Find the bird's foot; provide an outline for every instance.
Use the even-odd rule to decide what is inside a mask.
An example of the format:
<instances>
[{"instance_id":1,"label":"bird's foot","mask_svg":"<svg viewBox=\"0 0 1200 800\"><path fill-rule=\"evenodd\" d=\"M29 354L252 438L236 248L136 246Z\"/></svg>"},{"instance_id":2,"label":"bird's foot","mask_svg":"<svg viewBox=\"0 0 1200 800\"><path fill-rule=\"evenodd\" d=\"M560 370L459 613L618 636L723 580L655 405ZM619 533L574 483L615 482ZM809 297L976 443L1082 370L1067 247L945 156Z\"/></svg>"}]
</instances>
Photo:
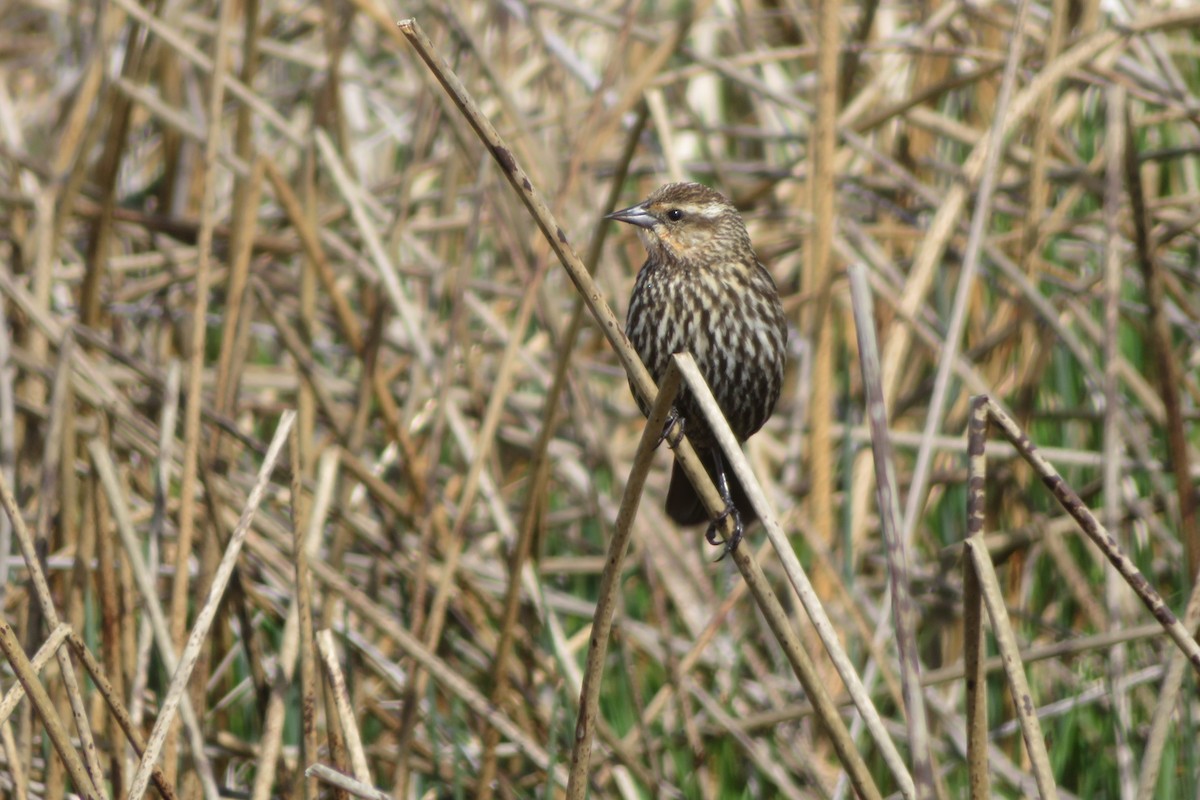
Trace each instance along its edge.
<instances>
[{"instance_id":1,"label":"bird's foot","mask_svg":"<svg viewBox=\"0 0 1200 800\"><path fill-rule=\"evenodd\" d=\"M686 424L685 417L684 419L673 406L666 420L662 431L656 443L656 447L666 440L671 450L676 449L684 437Z\"/></svg>"},{"instance_id":2,"label":"bird's foot","mask_svg":"<svg viewBox=\"0 0 1200 800\"><path fill-rule=\"evenodd\" d=\"M718 562L737 549L743 537L744 529L738 510L732 503L727 500L725 508L711 521L705 533L705 537L708 543L713 546L724 545L723 552L716 560ZM725 520L733 517L733 529L731 534L728 538L723 540L718 538L718 533L724 526Z\"/></svg>"}]
</instances>

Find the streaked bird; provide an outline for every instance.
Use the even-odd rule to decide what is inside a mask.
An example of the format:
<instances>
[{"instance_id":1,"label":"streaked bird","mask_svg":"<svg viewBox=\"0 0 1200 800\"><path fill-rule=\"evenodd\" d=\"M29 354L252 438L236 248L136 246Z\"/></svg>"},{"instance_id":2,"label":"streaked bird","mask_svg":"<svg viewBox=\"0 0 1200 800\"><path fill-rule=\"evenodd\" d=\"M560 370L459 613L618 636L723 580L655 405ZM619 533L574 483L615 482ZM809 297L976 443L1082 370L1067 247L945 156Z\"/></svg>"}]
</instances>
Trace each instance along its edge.
<instances>
[{"instance_id":1,"label":"streaked bird","mask_svg":"<svg viewBox=\"0 0 1200 800\"><path fill-rule=\"evenodd\" d=\"M739 443L756 433L771 415L781 392L786 354L786 322L774 280L756 256L740 213L719 191L691 182L663 185L640 204L609 214L609 218L636 226L648 256L637 277L627 312L626 334L656 381L662 381L673 353L691 352ZM673 466L666 502L666 513L681 526L710 522L705 538L717 545L716 532L726 516L734 516L734 532L726 544L726 553L736 549L745 526L758 519L734 473L726 471L720 449L687 389L679 394L668 430L681 424L725 501L725 511L711 520L695 490L677 462ZM638 397L642 413L649 414L649 407Z\"/></svg>"}]
</instances>

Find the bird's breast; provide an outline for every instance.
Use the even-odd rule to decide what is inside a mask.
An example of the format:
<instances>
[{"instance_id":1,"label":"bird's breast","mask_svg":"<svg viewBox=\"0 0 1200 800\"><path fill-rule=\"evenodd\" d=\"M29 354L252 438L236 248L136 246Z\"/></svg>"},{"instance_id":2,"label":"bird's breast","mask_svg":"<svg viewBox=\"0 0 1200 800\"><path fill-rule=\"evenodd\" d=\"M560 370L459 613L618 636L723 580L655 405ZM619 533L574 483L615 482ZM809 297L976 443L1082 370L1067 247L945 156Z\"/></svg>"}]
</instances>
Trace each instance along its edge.
<instances>
[{"instance_id":1,"label":"bird's breast","mask_svg":"<svg viewBox=\"0 0 1200 800\"><path fill-rule=\"evenodd\" d=\"M630 306L627 327L628 336L657 382L663 378L673 353L690 351L739 439L744 439L760 427L777 400L782 378L786 330L777 293L766 272L757 283L745 268L720 270L663 269L651 264L640 273ZM696 414L689 397L681 397L686 417Z\"/></svg>"}]
</instances>

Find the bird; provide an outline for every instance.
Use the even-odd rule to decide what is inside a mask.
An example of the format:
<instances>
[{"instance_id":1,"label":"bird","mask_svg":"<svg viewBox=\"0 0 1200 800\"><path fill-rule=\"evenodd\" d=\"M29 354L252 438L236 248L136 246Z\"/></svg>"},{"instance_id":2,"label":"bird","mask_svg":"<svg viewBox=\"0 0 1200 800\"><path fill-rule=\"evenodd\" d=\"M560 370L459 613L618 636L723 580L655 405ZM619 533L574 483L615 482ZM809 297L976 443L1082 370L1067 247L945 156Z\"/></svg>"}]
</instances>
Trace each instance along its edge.
<instances>
[{"instance_id":1,"label":"bird","mask_svg":"<svg viewBox=\"0 0 1200 800\"><path fill-rule=\"evenodd\" d=\"M664 377L673 354L687 351L692 355L739 443L756 433L773 413L782 389L786 357L787 325L776 284L754 251L746 226L736 207L719 191L694 181L663 184L641 203L609 214L607 218L635 226L648 255L637 275L628 306L625 334L657 383ZM758 518L735 474L727 473L719 445L687 389L681 389L662 435L667 439L684 431L721 494L726 508L712 519L677 460L673 464L665 505L668 516L683 527L709 522L705 539L718 546L717 532L730 515L735 523L721 557L736 550L745 529ZM650 408L629 381L642 414L649 416Z\"/></svg>"}]
</instances>

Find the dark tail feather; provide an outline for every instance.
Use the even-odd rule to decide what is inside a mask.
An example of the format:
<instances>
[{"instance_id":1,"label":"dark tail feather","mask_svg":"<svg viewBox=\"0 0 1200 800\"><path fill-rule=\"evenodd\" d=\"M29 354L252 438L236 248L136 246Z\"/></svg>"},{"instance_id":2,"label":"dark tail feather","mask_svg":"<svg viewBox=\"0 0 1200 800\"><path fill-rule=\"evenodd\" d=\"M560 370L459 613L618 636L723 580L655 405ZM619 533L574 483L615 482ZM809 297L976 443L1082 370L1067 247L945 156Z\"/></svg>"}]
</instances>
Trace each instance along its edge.
<instances>
[{"instance_id":1,"label":"dark tail feather","mask_svg":"<svg viewBox=\"0 0 1200 800\"><path fill-rule=\"evenodd\" d=\"M677 461L674 461L665 506L668 516L679 525L687 526L710 522L710 518L694 488ZM748 527L758 518L742 486L731 469L727 467L726 474L733 503L740 515L744 526ZM711 454L706 453L701 456L708 474L716 485L715 464Z\"/></svg>"}]
</instances>

